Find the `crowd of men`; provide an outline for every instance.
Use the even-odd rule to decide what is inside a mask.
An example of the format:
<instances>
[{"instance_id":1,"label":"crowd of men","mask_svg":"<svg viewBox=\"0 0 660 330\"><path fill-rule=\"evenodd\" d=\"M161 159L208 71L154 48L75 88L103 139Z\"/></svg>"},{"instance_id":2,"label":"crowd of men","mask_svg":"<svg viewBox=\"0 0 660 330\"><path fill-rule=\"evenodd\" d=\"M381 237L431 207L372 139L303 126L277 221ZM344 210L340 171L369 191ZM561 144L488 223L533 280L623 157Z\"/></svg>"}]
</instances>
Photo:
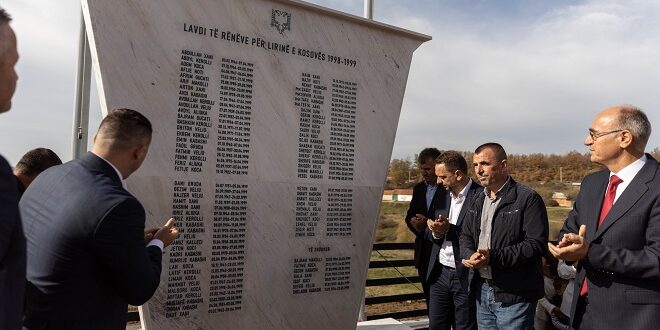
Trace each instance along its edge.
<instances>
[{"instance_id":1,"label":"crowd of men","mask_svg":"<svg viewBox=\"0 0 660 330\"><path fill-rule=\"evenodd\" d=\"M138 112L130 109L115 109L103 119L94 138L92 150L78 159L63 164L57 155L49 149L39 148L29 151L19 162L13 172L5 159L0 156L0 329L125 329L128 304L141 305L151 298L160 283L162 251L179 235L172 218L163 227L145 229L145 212L140 202L126 190L123 181L139 168L147 154L151 140L152 128L148 119ZM12 18L0 7L0 113L10 110L17 79L14 67L18 59L15 34L9 24Z\"/></svg>"},{"instance_id":2,"label":"crowd of men","mask_svg":"<svg viewBox=\"0 0 660 330\"><path fill-rule=\"evenodd\" d=\"M632 106L617 106L598 113L583 143L590 149L591 161L603 165L604 170L585 176L580 192L555 244L548 243L548 218L542 198L529 187L515 181L508 173L507 153L499 143L486 143L475 149L472 163L477 181L468 177L468 164L460 152L424 149L417 158L425 180L416 185L405 222L415 235L415 261L428 305L430 329L533 329L537 301L545 296L542 260L549 252L575 272L574 288L569 307L561 306L570 316L570 327L576 329L654 329L660 324L660 168L657 161L644 151L652 129L646 114ZM147 154L153 130L148 119L134 109L116 109L103 119L95 136L91 152L65 164L49 149L33 149L19 162L13 173L7 161L0 156L0 329L125 329L127 304L140 305L147 301L159 286L162 252L179 235L172 218L163 227L145 229L145 212L140 202L126 190L123 181L140 167ZM0 8L0 113L10 110L17 77L14 67L18 59L16 40L8 14Z\"/></svg>"},{"instance_id":3,"label":"crowd of men","mask_svg":"<svg viewBox=\"0 0 660 330\"><path fill-rule=\"evenodd\" d=\"M415 186L405 222L415 235L415 262L427 302L430 330L449 329L654 329L660 324L660 167L657 161L644 151L651 133L651 125L645 113L634 106L624 105L606 109L597 114L584 141L589 150L591 162L602 165L603 169L584 178L579 194L555 244L548 242L548 217L543 199L532 189L509 176L506 150L499 143L485 143L475 149L472 159L476 182L468 176L467 162L461 153L428 148L421 151L417 160L424 180ZM554 295L553 283L546 275L551 272L572 280L556 307L545 298ZM541 323L545 309L553 321L548 327Z\"/></svg>"}]
</instances>

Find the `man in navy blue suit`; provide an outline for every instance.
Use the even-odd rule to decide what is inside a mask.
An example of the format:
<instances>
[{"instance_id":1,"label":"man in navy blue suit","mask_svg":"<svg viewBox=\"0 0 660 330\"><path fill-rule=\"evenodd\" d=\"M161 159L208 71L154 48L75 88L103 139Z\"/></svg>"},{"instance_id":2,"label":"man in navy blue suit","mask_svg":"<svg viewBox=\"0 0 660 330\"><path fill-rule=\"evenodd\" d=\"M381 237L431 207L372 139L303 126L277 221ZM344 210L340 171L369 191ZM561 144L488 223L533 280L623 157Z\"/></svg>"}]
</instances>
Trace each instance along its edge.
<instances>
[{"instance_id":1,"label":"man in navy blue suit","mask_svg":"<svg viewBox=\"0 0 660 330\"><path fill-rule=\"evenodd\" d=\"M427 220L428 227L426 233L427 239L433 242L427 275L427 281L430 287L429 310L429 330L447 330L451 328L459 330L476 329L475 302L474 294L469 288L469 269L462 264L459 245L462 223L474 197L484 188L473 181L468 175L467 162L459 152L453 151L445 151L436 159L435 172L439 182L448 192L446 206L436 210L436 217Z\"/></svg>"},{"instance_id":2,"label":"man in navy blue suit","mask_svg":"<svg viewBox=\"0 0 660 330\"><path fill-rule=\"evenodd\" d=\"M582 182L579 195L560 233L558 245L548 244L549 249L555 257L570 262L577 262L577 272L571 310L571 324L574 329L657 329L660 324L660 166L654 158L644 152L651 133L651 125L646 115L636 107L625 105L602 110L595 118L583 143L589 148L591 161L606 167L602 170L586 176Z\"/></svg>"},{"instance_id":3,"label":"man in navy blue suit","mask_svg":"<svg viewBox=\"0 0 660 330\"><path fill-rule=\"evenodd\" d=\"M413 189L413 194L405 220L407 226L415 236L414 255L414 264L418 271L426 302L428 307L429 289L426 279L429 258L432 244L425 237L425 231L427 220L434 217L436 209L444 206L446 202L446 191L443 189L438 189L437 178L434 171L435 163L435 159L440 155L440 151L435 148L425 148L420 153L417 160L423 176L424 180L415 185Z\"/></svg>"},{"instance_id":4,"label":"man in navy blue suit","mask_svg":"<svg viewBox=\"0 0 660 330\"><path fill-rule=\"evenodd\" d=\"M24 298L26 257L25 252L25 239L18 210L18 204L19 196L17 182L7 161L0 155L0 329L19 329L21 325ZM11 100L16 87L17 75L14 68L18 58L15 33L9 25L10 17L4 9L0 8L0 113L8 112L11 107Z\"/></svg>"},{"instance_id":5,"label":"man in navy blue suit","mask_svg":"<svg viewBox=\"0 0 660 330\"><path fill-rule=\"evenodd\" d=\"M151 139L152 129L149 120L135 110L119 109L111 112L104 118L95 137L92 150L80 158L44 172L35 179L25 192L19 204L27 241L28 255L26 305L24 325L26 329L125 329L128 304L141 305L149 300L159 285L163 249L179 235L171 218L163 228L144 231L145 211L140 202L125 189L123 181L139 168L146 156Z\"/></svg>"}]
</instances>

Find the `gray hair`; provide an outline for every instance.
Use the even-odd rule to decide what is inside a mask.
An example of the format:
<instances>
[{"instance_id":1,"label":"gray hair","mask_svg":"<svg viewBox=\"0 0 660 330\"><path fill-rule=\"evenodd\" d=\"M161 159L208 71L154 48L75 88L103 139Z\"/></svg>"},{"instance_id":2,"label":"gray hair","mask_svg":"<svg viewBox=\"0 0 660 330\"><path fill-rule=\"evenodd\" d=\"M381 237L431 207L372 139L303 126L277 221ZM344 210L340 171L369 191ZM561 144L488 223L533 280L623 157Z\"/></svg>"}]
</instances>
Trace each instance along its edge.
<instances>
[{"instance_id":1,"label":"gray hair","mask_svg":"<svg viewBox=\"0 0 660 330\"><path fill-rule=\"evenodd\" d=\"M618 118L618 124L619 128L629 130L632 134L636 145L643 151L646 146L652 131L651 123L645 113L640 108L630 105L619 105L620 112Z\"/></svg>"}]
</instances>

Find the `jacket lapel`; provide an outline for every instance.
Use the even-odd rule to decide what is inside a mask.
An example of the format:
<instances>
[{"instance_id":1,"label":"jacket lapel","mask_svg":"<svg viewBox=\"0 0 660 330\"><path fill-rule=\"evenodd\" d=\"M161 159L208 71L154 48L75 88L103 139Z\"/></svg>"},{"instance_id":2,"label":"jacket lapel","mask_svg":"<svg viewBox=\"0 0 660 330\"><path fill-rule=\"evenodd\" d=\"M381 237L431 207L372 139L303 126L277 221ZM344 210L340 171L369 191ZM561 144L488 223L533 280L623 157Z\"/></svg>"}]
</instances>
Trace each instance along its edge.
<instances>
[{"instance_id":1,"label":"jacket lapel","mask_svg":"<svg viewBox=\"0 0 660 330\"><path fill-rule=\"evenodd\" d=\"M460 228L461 227L466 214L472 203L471 203L476 194L478 193L479 189L483 189L482 187L477 184L473 181L472 182L470 187L468 190L462 207L457 221L456 226Z\"/></svg>"},{"instance_id":2,"label":"jacket lapel","mask_svg":"<svg viewBox=\"0 0 660 330\"><path fill-rule=\"evenodd\" d=\"M600 214L606 189L609 181L609 170L603 170L600 174L597 180L597 185L594 189L594 191L588 194L595 196L593 202L593 207L591 207L586 215L584 223L587 227L587 233L586 235L587 239L592 240L595 238L595 235L598 228L598 222ZM583 210L586 212L588 210Z\"/></svg>"},{"instance_id":3,"label":"jacket lapel","mask_svg":"<svg viewBox=\"0 0 660 330\"><path fill-rule=\"evenodd\" d=\"M655 177L658 165L656 161L650 157L648 158L644 166L628 185L626 189L617 200L606 217L603 222L598 228L595 234L594 239L601 235L613 224L628 212L633 205L649 190L648 185Z\"/></svg>"}]
</instances>

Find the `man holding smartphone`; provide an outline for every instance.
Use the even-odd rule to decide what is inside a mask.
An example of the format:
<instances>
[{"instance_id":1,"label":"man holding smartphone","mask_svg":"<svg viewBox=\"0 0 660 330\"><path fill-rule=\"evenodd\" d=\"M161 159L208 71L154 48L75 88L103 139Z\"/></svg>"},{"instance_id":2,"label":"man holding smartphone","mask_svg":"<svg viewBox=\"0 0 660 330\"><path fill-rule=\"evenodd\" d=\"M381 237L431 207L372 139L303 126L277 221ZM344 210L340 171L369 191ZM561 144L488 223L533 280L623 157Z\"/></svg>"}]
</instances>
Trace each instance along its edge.
<instances>
[{"instance_id":1,"label":"man holding smartphone","mask_svg":"<svg viewBox=\"0 0 660 330\"><path fill-rule=\"evenodd\" d=\"M469 269L461 263L459 240L462 224L473 199L483 187L472 181L467 172L467 163L461 153L454 151L445 151L436 160L435 171L438 181L438 185L442 185L448 192L448 209L444 208L436 211L436 219L428 219L427 223L426 238L433 243L431 253L427 275L427 281L430 287L429 310L429 330L448 330L452 328L458 330L476 329L475 314L475 302L474 295L469 289Z\"/></svg>"}]
</instances>

